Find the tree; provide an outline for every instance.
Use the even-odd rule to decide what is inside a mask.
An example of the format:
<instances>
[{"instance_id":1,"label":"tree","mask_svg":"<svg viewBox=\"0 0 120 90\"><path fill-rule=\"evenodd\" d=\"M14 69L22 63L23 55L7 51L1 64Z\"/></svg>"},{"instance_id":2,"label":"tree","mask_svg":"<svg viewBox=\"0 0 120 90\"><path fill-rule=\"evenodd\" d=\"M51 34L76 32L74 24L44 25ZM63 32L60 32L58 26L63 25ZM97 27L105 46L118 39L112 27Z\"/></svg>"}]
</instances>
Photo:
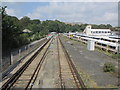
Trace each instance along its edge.
<instances>
[{"instance_id":1,"label":"tree","mask_svg":"<svg viewBox=\"0 0 120 90\"><path fill-rule=\"evenodd\" d=\"M31 24L41 24L41 21L38 19L33 19L35 20L31 20Z\"/></svg>"},{"instance_id":2,"label":"tree","mask_svg":"<svg viewBox=\"0 0 120 90\"><path fill-rule=\"evenodd\" d=\"M112 28L112 25L108 24L107 23L107 28Z\"/></svg>"},{"instance_id":3,"label":"tree","mask_svg":"<svg viewBox=\"0 0 120 90\"><path fill-rule=\"evenodd\" d=\"M2 41L3 47L3 49L7 49L5 50L10 49L14 47L17 47L19 45L19 41L17 40L19 36L19 35L22 31L21 32L18 22L19 24L19 20L15 17L6 15L3 19L2 22L2 36L3 40L2 38L3 43Z\"/></svg>"},{"instance_id":4,"label":"tree","mask_svg":"<svg viewBox=\"0 0 120 90\"><path fill-rule=\"evenodd\" d=\"M80 30L83 31L84 31L84 30L88 24L81 24L80 26Z\"/></svg>"},{"instance_id":5,"label":"tree","mask_svg":"<svg viewBox=\"0 0 120 90\"><path fill-rule=\"evenodd\" d=\"M2 17L3 19L5 17L6 13L5 8L6 10L7 6L1 7L0 5L0 14Z\"/></svg>"},{"instance_id":6,"label":"tree","mask_svg":"<svg viewBox=\"0 0 120 90\"><path fill-rule=\"evenodd\" d=\"M109 24L105 25L106 24L102 24L98 25L94 24L93 23L92 28L97 29L108 29L113 27Z\"/></svg>"},{"instance_id":7,"label":"tree","mask_svg":"<svg viewBox=\"0 0 120 90\"><path fill-rule=\"evenodd\" d=\"M31 24L30 18L26 16L23 16L25 17L21 18L19 23L23 30L24 29L27 27L28 27L29 24Z\"/></svg>"}]
</instances>

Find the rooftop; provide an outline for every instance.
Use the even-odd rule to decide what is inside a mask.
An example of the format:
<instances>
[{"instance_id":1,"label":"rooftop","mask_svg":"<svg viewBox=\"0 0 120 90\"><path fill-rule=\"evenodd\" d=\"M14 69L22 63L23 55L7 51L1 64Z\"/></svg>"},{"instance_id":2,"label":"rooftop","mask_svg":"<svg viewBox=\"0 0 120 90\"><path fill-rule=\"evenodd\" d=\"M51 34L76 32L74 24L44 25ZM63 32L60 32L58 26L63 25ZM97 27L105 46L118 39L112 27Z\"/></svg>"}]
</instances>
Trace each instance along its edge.
<instances>
[{"instance_id":1,"label":"rooftop","mask_svg":"<svg viewBox=\"0 0 120 90\"><path fill-rule=\"evenodd\" d=\"M109 29L91 29L91 31L112 31Z\"/></svg>"}]
</instances>

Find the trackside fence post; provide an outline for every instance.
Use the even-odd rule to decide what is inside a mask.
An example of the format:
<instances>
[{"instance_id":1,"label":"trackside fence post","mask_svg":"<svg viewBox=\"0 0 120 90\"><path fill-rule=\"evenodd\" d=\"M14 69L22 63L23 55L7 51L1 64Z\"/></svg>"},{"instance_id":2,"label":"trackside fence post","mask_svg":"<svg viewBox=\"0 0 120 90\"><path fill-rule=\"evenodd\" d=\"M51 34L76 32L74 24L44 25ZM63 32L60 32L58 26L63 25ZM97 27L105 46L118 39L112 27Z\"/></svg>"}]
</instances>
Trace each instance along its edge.
<instances>
[{"instance_id":1,"label":"trackside fence post","mask_svg":"<svg viewBox=\"0 0 120 90\"><path fill-rule=\"evenodd\" d=\"M13 63L13 55L11 51L11 60L10 65L14 64Z\"/></svg>"},{"instance_id":2,"label":"trackside fence post","mask_svg":"<svg viewBox=\"0 0 120 90\"><path fill-rule=\"evenodd\" d=\"M19 59L21 54L21 49L19 49Z\"/></svg>"}]
</instances>

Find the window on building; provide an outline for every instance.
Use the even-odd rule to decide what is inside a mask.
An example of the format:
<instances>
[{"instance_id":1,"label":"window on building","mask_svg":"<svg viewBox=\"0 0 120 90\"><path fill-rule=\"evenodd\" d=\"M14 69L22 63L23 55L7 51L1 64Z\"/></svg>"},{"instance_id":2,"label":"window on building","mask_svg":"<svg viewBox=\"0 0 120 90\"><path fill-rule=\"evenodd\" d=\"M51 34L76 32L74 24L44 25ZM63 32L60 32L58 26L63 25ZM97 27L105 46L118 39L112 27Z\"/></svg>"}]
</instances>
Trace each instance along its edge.
<instances>
[{"instance_id":1,"label":"window on building","mask_svg":"<svg viewBox=\"0 0 120 90\"><path fill-rule=\"evenodd\" d=\"M90 29L90 26L87 28Z\"/></svg>"}]
</instances>

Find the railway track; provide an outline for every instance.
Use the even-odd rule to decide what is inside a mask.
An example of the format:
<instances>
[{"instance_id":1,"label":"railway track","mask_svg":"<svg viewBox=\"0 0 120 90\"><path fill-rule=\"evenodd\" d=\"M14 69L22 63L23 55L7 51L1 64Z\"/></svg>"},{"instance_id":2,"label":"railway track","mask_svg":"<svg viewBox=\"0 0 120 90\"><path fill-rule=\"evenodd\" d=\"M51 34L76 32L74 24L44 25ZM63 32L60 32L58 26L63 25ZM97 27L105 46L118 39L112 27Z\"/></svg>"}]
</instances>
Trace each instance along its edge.
<instances>
[{"instance_id":1,"label":"railway track","mask_svg":"<svg viewBox=\"0 0 120 90\"><path fill-rule=\"evenodd\" d=\"M35 83L37 79L37 78L39 75L40 70L43 65L43 63L47 55L48 50L53 40L53 38L50 39L44 43L36 53L26 62L21 67L7 82L3 84L2 89L3 90L5 89L6 90L12 89L13 90L17 88L20 88L25 89L25 90L34 88ZM59 70L60 74L59 72L60 82L60 86L62 89L69 88L76 88L81 89L86 88L76 69L74 64L73 64L71 59L70 58L61 41L58 36L57 41L57 48L58 54Z\"/></svg>"},{"instance_id":2,"label":"railway track","mask_svg":"<svg viewBox=\"0 0 120 90\"><path fill-rule=\"evenodd\" d=\"M63 89L68 88L72 88L85 89L86 87L83 82L78 72L75 67L75 66L72 61L70 57L65 49L65 48L62 43L58 35L57 43L58 55L59 64L60 76L59 74L61 87Z\"/></svg>"},{"instance_id":3,"label":"railway track","mask_svg":"<svg viewBox=\"0 0 120 90\"><path fill-rule=\"evenodd\" d=\"M50 39L44 43L40 48L27 62L14 74L13 75L6 83L4 83L1 89L4 90L14 89L19 88L23 88L26 90L29 89L27 88L31 89L36 79L40 69L44 60L46 56L46 53L53 39Z\"/></svg>"}]
</instances>

